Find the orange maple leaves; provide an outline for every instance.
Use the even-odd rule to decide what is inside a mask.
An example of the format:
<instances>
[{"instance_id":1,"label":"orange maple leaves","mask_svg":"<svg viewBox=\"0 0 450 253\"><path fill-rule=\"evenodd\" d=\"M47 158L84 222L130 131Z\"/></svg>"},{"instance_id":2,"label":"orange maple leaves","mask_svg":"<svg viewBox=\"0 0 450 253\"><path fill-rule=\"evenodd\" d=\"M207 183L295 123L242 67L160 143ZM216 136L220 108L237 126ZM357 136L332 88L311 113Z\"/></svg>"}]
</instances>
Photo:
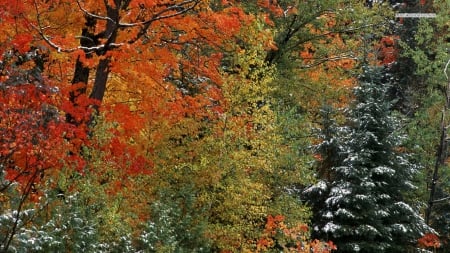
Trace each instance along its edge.
<instances>
[{"instance_id":1,"label":"orange maple leaves","mask_svg":"<svg viewBox=\"0 0 450 253\"><path fill-rule=\"evenodd\" d=\"M418 239L418 246L421 248L435 248L433 249L439 248L441 247L441 243L439 238L436 234L432 233L427 233Z\"/></svg>"},{"instance_id":2,"label":"orange maple leaves","mask_svg":"<svg viewBox=\"0 0 450 253\"><path fill-rule=\"evenodd\" d=\"M398 36L384 36L380 41L376 47L378 51L378 57L377 57L380 62L379 64L386 65L388 65L394 63L397 59L399 54L396 41L399 39Z\"/></svg>"},{"instance_id":3,"label":"orange maple leaves","mask_svg":"<svg viewBox=\"0 0 450 253\"><path fill-rule=\"evenodd\" d=\"M282 247L284 252L291 252L308 253L312 252L317 253L329 253L338 248L330 241L326 243L318 240L308 241L309 235L309 229L307 225L301 223L296 226L289 228L285 223L285 217L281 215L275 215L277 216L268 215L266 224L263 236L257 242L257 252L264 252L278 244L278 247Z\"/></svg>"}]
</instances>

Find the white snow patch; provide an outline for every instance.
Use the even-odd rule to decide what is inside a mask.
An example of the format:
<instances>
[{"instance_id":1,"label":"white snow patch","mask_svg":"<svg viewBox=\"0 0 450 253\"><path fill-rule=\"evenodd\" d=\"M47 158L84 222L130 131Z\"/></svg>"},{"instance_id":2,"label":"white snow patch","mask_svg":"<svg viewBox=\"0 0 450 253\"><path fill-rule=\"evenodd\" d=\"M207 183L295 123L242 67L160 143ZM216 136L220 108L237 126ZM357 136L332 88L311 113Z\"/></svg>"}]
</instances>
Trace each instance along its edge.
<instances>
[{"instance_id":1,"label":"white snow patch","mask_svg":"<svg viewBox=\"0 0 450 253\"><path fill-rule=\"evenodd\" d=\"M327 232L333 233L337 230L341 228L341 226L333 223L334 222L329 222L324 226L323 231L329 233Z\"/></svg>"},{"instance_id":2,"label":"white snow patch","mask_svg":"<svg viewBox=\"0 0 450 253\"><path fill-rule=\"evenodd\" d=\"M341 208L336 211L336 215L343 216L345 216L347 218L355 218L355 217L352 212L351 212L348 210L344 208Z\"/></svg>"},{"instance_id":3,"label":"white snow patch","mask_svg":"<svg viewBox=\"0 0 450 253\"><path fill-rule=\"evenodd\" d=\"M392 226L394 231L395 230L397 232L407 233L408 231L407 227L403 224L393 224Z\"/></svg>"},{"instance_id":4,"label":"white snow patch","mask_svg":"<svg viewBox=\"0 0 450 253\"><path fill-rule=\"evenodd\" d=\"M392 176L395 174L395 170L385 166L381 166L374 168L373 171L375 174L383 175L387 175Z\"/></svg>"}]
</instances>

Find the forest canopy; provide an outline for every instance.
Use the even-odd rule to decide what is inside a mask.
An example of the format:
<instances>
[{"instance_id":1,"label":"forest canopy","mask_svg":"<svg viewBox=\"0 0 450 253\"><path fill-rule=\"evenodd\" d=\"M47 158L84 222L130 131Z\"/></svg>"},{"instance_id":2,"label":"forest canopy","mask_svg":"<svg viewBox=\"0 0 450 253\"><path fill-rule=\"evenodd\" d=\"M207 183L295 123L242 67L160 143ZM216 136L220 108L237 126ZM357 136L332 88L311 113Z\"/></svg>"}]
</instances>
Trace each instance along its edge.
<instances>
[{"instance_id":1,"label":"forest canopy","mask_svg":"<svg viewBox=\"0 0 450 253\"><path fill-rule=\"evenodd\" d=\"M0 0L0 204L0 252L417 252L445 252L450 238L448 145L449 67L448 1L274 0ZM395 13L436 13L434 18L396 18Z\"/></svg>"}]
</instances>

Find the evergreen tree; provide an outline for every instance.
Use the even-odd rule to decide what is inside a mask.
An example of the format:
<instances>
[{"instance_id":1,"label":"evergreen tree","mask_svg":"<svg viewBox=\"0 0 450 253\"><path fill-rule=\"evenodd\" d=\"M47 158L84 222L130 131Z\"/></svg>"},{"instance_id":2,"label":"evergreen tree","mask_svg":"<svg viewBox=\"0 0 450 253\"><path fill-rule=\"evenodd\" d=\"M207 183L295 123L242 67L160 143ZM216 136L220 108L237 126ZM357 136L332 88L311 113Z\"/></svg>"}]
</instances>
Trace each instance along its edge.
<instances>
[{"instance_id":1,"label":"evergreen tree","mask_svg":"<svg viewBox=\"0 0 450 253\"><path fill-rule=\"evenodd\" d=\"M206 219L206 207L200 205L198 198L199 192L194 183L190 181L191 177L188 176L195 173L190 166L186 165L175 168L179 178L170 178L170 175L165 175L167 181L170 185L165 186L158 190L158 199L151 204L151 213L150 220L146 222L143 230L138 240L138 249L142 252L154 253L152 252L182 253L187 252L192 253L211 252L211 241L207 238L206 233L207 220Z\"/></svg>"},{"instance_id":2,"label":"evergreen tree","mask_svg":"<svg viewBox=\"0 0 450 253\"><path fill-rule=\"evenodd\" d=\"M338 246L339 252L404 252L421 234L427 228L424 222L417 212L404 202L402 195L406 191L414 189L411 180L416 171L416 166L408 162L407 156L401 153L400 145L403 138L398 132L399 120L391 112L392 102L387 100L387 91L389 87L389 77L380 67L366 67L359 80L361 84L354 90L355 102L349 112L349 131L344 143L346 152L345 157L341 164L336 164L333 168L334 178L330 185L329 193L325 201L325 209L322 213L322 225L318 229Z\"/></svg>"},{"instance_id":3,"label":"evergreen tree","mask_svg":"<svg viewBox=\"0 0 450 253\"><path fill-rule=\"evenodd\" d=\"M345 157L346 152L342 137L346 135L348 128L340 126L336 119L336 112L334 108L328 105L324 105L320 111L320 127L315 133L320 141L320 143L313 148L316 155L316 161L314 167L318 181L313 185L307 188L302 193L302 198L305 199L311 208L312 214L311 221L313 229L312 234L313 238L322 238L326 237L319 228L324 226L327 221L321 218L325 209L325 201L330 192L331 183L335 177L335 173L331 168L341 165Z\"/></svg>"}]
</instances>

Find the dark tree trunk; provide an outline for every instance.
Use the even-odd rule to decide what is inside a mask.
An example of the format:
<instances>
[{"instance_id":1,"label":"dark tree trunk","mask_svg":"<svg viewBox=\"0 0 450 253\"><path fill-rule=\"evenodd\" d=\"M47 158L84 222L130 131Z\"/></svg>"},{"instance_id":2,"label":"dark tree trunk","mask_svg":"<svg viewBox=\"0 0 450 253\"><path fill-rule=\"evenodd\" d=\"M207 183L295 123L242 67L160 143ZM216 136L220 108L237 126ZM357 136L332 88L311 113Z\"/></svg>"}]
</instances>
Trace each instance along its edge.
<instances>
[{"instance_id":1,"label":"dark tree trunk","mask_svg":"<svg viewBox=\"0 0 450 253\"><path fill-rule=\"evenodd\" d=\"M110 70L109 66L111 61L108 56L99 61L97 66L93 88L91 93L89 97L97 100L100 102L102 101L106 90L106 84L109 76ZM104 48L100 49L96 54L104 55L111 49L111 45L116 42L117 33L118 31L119 13L119 9L111 6L107 6L107 16L111 19L107 21L106 31L102 32L103 38L107 40Z\"/></svg>"},{"instance_id":2,"label":"dark tree trunk","mask_svg":"<svg viewBox=\"0 0 450 253\"><path fill-rule=\"evenodd\" d=\"M111 45L116 42L117 33L118 29L119 9L107 5L107 16L111 19L107 21L107 25L105 30L95 34L96 21L95 17L86 16L86 23L81 35L80 44L85 50L86 58L92 58L94 53L97 55L104 55L111 49ZM87 123L91 125L93 123L93 119L97 113L102 100L106 91L106 83L107 83L110 71L109 65L110 61L110 57L105 57L97 63L95 77L91 93L90 93L89 98L99 101L90 107L85 109L93 109L91 117ZM86 95L88 82L92 68L84 66L79 56L76 62L74 74L72 81L72 85L80 85L70 93L70 100L75 107L80 105L77 104L77 97L81 95ZM66 117L68 122L79 125L83 123L76 120L73 116L68 113ZM103 47L95 48L100 45L100 39L105 39L107 40L103 45Z\"/></svg>"},{"instance_id":3,"label":"dark tree trunk","mask_svg":"<svg viewBox=\"0 0 450 253\"><path fill-rule=\"evenodd\" d=\"M90 98L100 101L102 101L106 90L106 85L110 71L109 66L110 62L111 61L107 58L100 60L99 64L98 64L96 72L94 85L92 91L90 95Z\"/></svg>"},{"instance_id":4,"label":"dark tree trunk","mask_svg":"<svg viewBox=\"0 0 450 253\"><path fill-rule=\"evenodd\" d=\"M430 185L430 192L427 209L426 208L425 218L426 224L429 225L430 223L431 216L433 205L436 201L435 200L435 194L439 177L439 169L444 166L448 157L448 144L447 127L447 123L445 117L448 111L450 104L450 81L448 81L445 93L445 104L442 113L441 123L440 130L440 141L436 155L436 160L434 169Z\"/></svg>"},{"instance_id":5,"label":"dark tree trunk","mask_svg":"<svg viewBox=\"0 0 450 253\"><path fill-rule=\"evenodd\" d=\"M86 94L86 90L89 78L90 68L85 66L78 56L75 65L75 69L72 81L72 85L79 85L78 87L70 92L70 101L75 107L79 106L76 101L79 95ZM91 47L96 46L96 40L94 30L95 32L96 21L94 18L87 16L84 18L86 19L85 26L82 31L80 41L80 46L87 48ZM76 120L74 116L67 112L66 117L67 122L78 125L82 123ZM93 51L84 50L87 59L92 58Z\"/></svg>"}]
</instances>

